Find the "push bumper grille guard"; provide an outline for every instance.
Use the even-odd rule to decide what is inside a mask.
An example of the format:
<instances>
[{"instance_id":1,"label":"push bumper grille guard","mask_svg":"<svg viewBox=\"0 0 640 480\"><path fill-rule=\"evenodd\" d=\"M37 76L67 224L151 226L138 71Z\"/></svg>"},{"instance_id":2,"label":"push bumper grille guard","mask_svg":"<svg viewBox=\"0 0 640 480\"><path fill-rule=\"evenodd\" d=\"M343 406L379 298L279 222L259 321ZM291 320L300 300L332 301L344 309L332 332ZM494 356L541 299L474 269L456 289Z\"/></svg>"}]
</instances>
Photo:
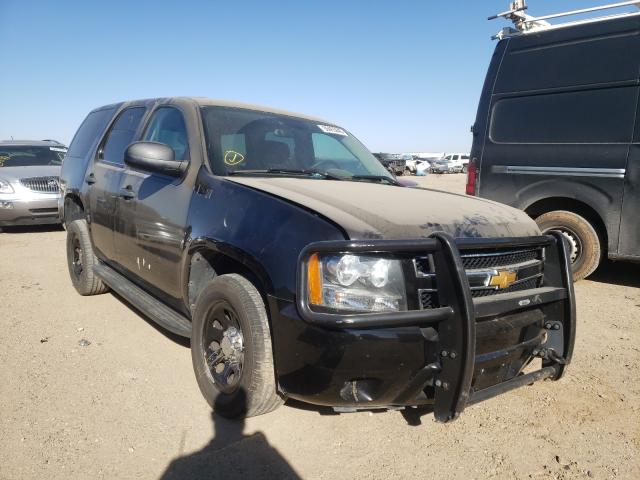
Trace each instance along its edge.
<instances>
[{"instance_id":1,"label":"push bumper grille guard","mask_svg":"<svg viewBox=\"0 0 640 480\"><path fill-rule=\"evenodd\" d=\"M312 324L331 329L394 328L412 326L425 327L438 325L439 351L450 353L437 362L424 365L396 398L396 404L403 404L418 396L425 387L428 380L434 377L435 395L433 406L435 420L445 422L456 419L465 407L519 387L547 378L558 380L571 360L576 332L575 302L568 245L561 234L553 232L546 236L496 239L461 239L457 241L444 232L435 232L427 239L416 241L375 240L371 241L330 241L311 244L302 251L299 261L297 306L303 319ZM313 310L307 300L307 263L312 253L344 253L433 254L440 304L444 306L427 310L415 310L387 313L335 313ZM526 308L544 306L552 303L561 305L543 347L537 353L542 359L542 368L527 374L521 374L501 383L473 392L471 386L476 358L476 318L497 316ZM495 249L526 246L545 246L546 257L543 287L479 299L474 303L459 250ZM507 354L507 350L494 352L496 355Z\"/></svg>"}]
</instances>

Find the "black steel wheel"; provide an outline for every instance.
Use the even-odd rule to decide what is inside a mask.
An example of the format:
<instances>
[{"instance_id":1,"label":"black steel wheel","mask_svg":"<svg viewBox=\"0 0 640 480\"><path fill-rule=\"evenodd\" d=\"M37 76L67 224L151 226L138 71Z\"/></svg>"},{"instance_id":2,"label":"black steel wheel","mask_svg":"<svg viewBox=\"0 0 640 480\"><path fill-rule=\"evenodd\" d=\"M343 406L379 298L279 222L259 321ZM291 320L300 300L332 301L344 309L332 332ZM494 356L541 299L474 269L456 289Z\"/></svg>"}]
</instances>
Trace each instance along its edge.
<instances>
[{"instance_id":1,"label":"black steel wheel","mask_svg":"<svg viewBox=\"0 0 640 480\"><path fill-rule=\"evenodd\" d=\"M98 261L94 253L90 239L87 225L85 219L79 219L73 221L67 225L67 260L70 277L74 286L79 293L84 296L100 294L107 292L109 288L93 273L93 267Z\"/></svg>"},{"instance_id":2,"label":"black steel wheel","mask_svg":"<svg viewBox=\"0 0 640 480\"><path fill-rule=\"evenodd\" d=\"M197 381L203 395L215 412L227 418L249 417L271 412L285 401L278 395L275 376L269 323L263 300L255 286L245 278L235 273L215 277L202 291L197 299L193 317L191 345L192 361Z\"/></svg>"},{"instance_id":3,"label":"black steel wheel","mask_svg":"<svg viewBox=\"0 0 640 480\"><path fill-rule=\"evenodd\" d=\"M244 340L242 330L239 323L237 314L232 306L227 301L220 301L211 305L207 314L207 318L203 325L202 346L205 361L208 367L207 371L211 381L215 383L221 392L229 394L234 392L238 387L242 373L244 350Z\"/></svg>"}]
</instances>

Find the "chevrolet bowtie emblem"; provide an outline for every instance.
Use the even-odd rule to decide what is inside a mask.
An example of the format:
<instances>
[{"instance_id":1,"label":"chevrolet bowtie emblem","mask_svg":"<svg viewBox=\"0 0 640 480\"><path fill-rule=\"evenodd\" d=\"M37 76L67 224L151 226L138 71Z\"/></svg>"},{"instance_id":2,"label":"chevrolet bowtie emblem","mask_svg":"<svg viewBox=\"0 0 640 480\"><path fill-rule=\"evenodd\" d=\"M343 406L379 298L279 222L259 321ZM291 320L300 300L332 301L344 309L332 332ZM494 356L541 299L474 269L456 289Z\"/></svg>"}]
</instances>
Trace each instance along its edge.
<instances>
[{"instance_id":1,"label":"chevrolet bowtie emblem","mask_svg":"<svg viewBox=\"0 0 640 480\"><path fill-rule=\"evenodd\" d=\"M490 277L489 285L496 287L499 289L506 289L517 281L517 273L514 271L501 271L496 275Z\"/></svg>"}]
</instances>

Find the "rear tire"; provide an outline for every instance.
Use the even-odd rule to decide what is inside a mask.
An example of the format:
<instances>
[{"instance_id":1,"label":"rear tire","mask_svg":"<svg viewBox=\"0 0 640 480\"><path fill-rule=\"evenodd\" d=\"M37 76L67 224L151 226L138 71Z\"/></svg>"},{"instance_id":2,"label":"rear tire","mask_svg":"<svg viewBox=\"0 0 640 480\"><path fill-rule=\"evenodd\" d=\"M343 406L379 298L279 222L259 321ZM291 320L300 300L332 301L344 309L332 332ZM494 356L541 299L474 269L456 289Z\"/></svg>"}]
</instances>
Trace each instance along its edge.
<instances>
[{"instance_id":1,"label":"rear tire","mask_svg":"<svg viewBox=\"0 0 640 480\"><path fill-rule=\"evenodd\" d=\"M261 295L251 282L238 274L226 274L214 278L202 291L198 297L194 311L191 344L192 362L197 381L202 394L215 412L226 418L238 418L255 416L267 413L279 407L284 401L277 393L270 332L267 314Z\"/></svg>"},{"instance_id":2,"label":"rear tire","mask_svg":"<svg viewBox=\"0 0 640 480\"><path fill-rule=\"evenodd\" d=\"M568 211L553 211L544 214L536 218L536 222L543 233L546 233L552 230L560 231L569 242L574 282L590 276L597 268L600 262L602 255L602 249L600 239L594 227L583 217L575 213Z\"/></svg>"},{"instance_id":3,"label":"rear tire","mask_svg":"<svg viewBox=\"0 0 640 480\"><path fill-rule=\"evenodd\" d=\"M98 260L93 251L86 220L82 219L71 221L67 226L67 261L69 272L73 285L79 294L85 296L96 295L105 293L110 289L94 273L93 266L97 264Z\"/></svg>"}]
</instances>

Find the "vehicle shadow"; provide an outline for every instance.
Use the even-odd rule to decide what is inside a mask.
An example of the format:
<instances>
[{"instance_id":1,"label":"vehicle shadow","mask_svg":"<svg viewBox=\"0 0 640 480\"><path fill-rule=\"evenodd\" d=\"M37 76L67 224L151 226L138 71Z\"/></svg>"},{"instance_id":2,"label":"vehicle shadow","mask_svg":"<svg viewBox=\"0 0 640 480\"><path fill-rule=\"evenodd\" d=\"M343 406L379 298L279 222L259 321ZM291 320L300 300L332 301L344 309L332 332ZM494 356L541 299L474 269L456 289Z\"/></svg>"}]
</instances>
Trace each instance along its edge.
<instances>
[{"instance_id":1,"label":"vehicle shadow","mask_svg":"<svg viewBox=\"0 0 640 480\"><path fill-rule=\"evenodd\" d=\"M229 420L221 417L212 412L211 417L214 429L214 436L205 447L194 453L178 457L170 463L160 478L162 480L238 479L274 479L293 480L301 478L275 448L271 446L262 431L247 436L243 433L245 425L244 420Z\"/></svg>"},{"instance_id":2,"label":"vehicle shadow","mask_svg":"<svg viewBox=\"0 0 640 480\"><path fill-rule=\"evenodd\" d=\"M638 275L640 268L640 264L631 262L616 262L605 260L600 266L588 279L589 281L632 287L640 287L640 275Z\"/></svg>"},{"instance_id":3,"label":"vehicle shadow","mask_svg":"<svg viewBox=\"0 0 640 480\"><path fill-rule=\"evenodd\" d=\"M51 232L62 231L64 230L61 224L46 224L44 225L34 225L22 226L0 227L0 233L14 234L33 233Z\"/></svg>"}]
</instances>

